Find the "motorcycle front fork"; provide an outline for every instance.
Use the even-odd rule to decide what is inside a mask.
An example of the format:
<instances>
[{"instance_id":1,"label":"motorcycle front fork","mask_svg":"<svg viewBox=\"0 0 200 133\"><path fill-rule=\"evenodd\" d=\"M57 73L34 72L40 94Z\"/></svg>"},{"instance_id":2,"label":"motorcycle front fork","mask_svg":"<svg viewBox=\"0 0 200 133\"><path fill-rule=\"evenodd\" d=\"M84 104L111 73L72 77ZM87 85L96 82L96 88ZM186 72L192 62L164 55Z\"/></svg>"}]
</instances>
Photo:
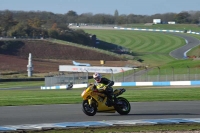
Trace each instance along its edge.
<instances>
[{"instance_id":1,"label":"motorcycle front fork","mask_svg":"<svg viewBox=\"0 0 200 133\"><path fill-rule=\"evenodd\" d=\"M93 105L92 104L92 98L91 98L87 100L89 101L88 102L89 106Z\"/></svg>"}]
</instances>

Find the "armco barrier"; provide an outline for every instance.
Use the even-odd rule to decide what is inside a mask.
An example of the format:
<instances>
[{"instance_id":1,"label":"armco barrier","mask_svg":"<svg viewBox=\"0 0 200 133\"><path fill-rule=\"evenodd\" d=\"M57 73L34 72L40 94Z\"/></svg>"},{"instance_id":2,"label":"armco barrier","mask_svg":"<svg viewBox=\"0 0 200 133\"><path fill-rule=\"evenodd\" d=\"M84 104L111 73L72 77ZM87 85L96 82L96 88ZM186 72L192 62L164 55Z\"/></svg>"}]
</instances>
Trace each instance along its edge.
<instances>
[{"instance_id":1,"label":"armco barrier","mask_svg":"<svg viewBox=\"0 0 200 133\"><path fill-rule=\"evenodd\" d=\"M159 82L115 82L114 86L177 86L175 85L184 86L195 86L193 85L197 86L200 85L200 80L198 81L165 81L161 82L163 81ZM67 89L68 85L61 85L59 86L41 86L42 91L43 90L50 89ZM73 88L84 88L88 86L88 84L75 84L74 83Z\"/></svg>"}]
</instances>

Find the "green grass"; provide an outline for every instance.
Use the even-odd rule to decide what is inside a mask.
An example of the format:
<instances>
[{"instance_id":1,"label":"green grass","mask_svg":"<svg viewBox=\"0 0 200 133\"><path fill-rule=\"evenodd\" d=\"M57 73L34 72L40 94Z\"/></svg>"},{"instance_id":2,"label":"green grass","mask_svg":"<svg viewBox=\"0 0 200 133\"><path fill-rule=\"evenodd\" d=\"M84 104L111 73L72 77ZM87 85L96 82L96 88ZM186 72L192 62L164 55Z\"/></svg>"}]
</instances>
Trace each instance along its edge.
<instances>
[{"instance_id":1,"label":"green grass","mask_svg":"<svg viewBox=\"0 0 200 133\"><path fill-rule=\"evenodd\" d=\"M187 54L189 56L195 56L200 57L200 46L196 46L196 47L190 50ZM194 37L198 39L199 39L199 45L200 43L200 35L190 34L189 35Z\"/></svg>"},{"instance_id":2,"label":"green grass","mask_svg":"<svg viewBox=\"0 0 200 133\"><path fill-rule=\"evenodd\" d=\"M26 82L22 81L17 81L15 82L0 82L0 89L3 88L11 88L20 87L24 87L39 86L44 86L44 81L24 81Z\"/></svg>"},{"instance_id":3,"label":"green grass","mask_svg":"<svg viewBox=\"0 0 200 133\"><path fill-rule=\"evenodd\" d=\"M175 60L175 59L170 56L169 53L173 50L184 45L185 44L185 40L176 36L171 35L158 32L151 32L135 31L115 30L99 30L85 29L85 32L96 35L98 39L99 39L108 43L112 43L126 48L133 52L133 54L135 57L135 59L140 59L144 60L144 64L148 64L150 66L159 66Z\"/></svg>"},{"instance_id":4,"label":"green grass","mask_svg":"<svg viewBox=\"0 0 200 133\"><path fill-rule=\"evenodd\" d=\"M200 60L191 60L193 59L179 60L175 59L169 55L170 52L175 49L184 45L185 44L185 40L176 36L159 32L150 32L138 31L116 30L99 30L85 29L86 32L91 34L95 34L99 39L109 43L113 43L127 48L134 53L134 60L136 60L140 59L144 60L142 65L145 66L143 67L148 66L148 68L155 68L148 74L158 74L158 70L157 67L161 68L161 74L166 72L167 71L171 71L172 67L175 69L174 74L183 74L188 73L188 67L190 68L191 72L191 74L195 74L200 73L197 69L199 66ZM200 27L196 25L154 25L149 27L155 29L155 28L166 29L172 29L181 30L182 28L191 29L195 28L199 30L200 32ZM187 55L190 56L196 55L194 56L200 57L200 47L198 46L189 51ZM200 39L200 35L191 34L187 34L187 35L192 36L198 39ZM141 24L139 25L134 25L136 26L140 26L144 28L145 28L149 26L143 27L145 26ZM180 70L182 69L183 71Z\"/></svg>"},{"instance_id":5,"label":"green grass","mask_svg":"<svg viewBox=\"0 0 200 133\"><path fill-rule=\"evenodd\" d=\"M29 105L34 105L55 104L62 104L81 103L82 101L81 94L83 90L84 89L63 90L40 90L40 88L36 89L18 90L0 90L0 106L8 106ZM200 100L200 88L176 88L150 88L142 87L144 88L138 87L127 87L126 86L127 90L122 96L126 98L131 102L135 102L154 101L181 101Z\"/></svg>"},{"instance_id":6,"label":"green grass","mask_svg":"<svg viewBox=\"0 0 200 133\"><path fill-rule=\"evenodd\" d=\"M188 74L190 71L190 74L200 74L199 63L200 65L200 60L186 59L188 60L176 60L169 63L164 64L166 65L160 66L159 65L160 70L160 74L163 75L167 75L171 74L172 76L172 71L174 71L174 74ZM158 67L155 67L154 69L147 73L150 75L158 75Z\"/></svg>"},{"instance_id":7,"label":"green grass","mask_svg":"<svg viewBox=\"0 0 200 133\"><path fill-rule=\"evenodd\" d=\"M190 50L187 55L189 56L193 56L200 57L200 46L196 46L196 47Z\"/></svg>"}]
</instances>

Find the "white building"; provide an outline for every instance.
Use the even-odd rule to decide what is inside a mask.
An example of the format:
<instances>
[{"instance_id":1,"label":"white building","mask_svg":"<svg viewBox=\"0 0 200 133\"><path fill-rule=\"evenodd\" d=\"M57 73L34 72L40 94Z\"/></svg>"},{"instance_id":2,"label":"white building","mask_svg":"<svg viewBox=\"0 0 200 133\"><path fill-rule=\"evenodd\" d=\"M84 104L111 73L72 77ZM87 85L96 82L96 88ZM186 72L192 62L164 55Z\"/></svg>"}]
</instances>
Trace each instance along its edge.
<instances>
[{"instance_id":1,"label":"white building","mask_svg":"<svg viewBox=\"0 0 200 133\"><path fill-rule=\"evenodd\" d=\"M169 21L168 24L176 24L175 21Z\"/></svg>"},{"instance_id":2,"label":"white building","mask_svg":"<svg viewBox=\"0 0 200 133\"><path fill-rule=\"evenodd\" d=\"M161 19L153 19L153 23L156 24L160 24L161 23Z\"/></svg>"}]
</instances>

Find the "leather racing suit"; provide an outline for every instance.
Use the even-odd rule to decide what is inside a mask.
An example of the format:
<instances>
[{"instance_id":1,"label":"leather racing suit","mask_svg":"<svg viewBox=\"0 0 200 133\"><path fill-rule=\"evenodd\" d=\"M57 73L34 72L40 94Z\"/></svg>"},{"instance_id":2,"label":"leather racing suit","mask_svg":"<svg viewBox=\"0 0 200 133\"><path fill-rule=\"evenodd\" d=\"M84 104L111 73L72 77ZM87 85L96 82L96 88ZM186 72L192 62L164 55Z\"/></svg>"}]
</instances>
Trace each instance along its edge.
<instances>
[{"instance_id":1,"label":"leather racing suit","mask_svg":"<svg viewBox=\"0 0 200 133\"><path fill-rule=\"evenodd\" d=\"M114 85L114 81L112 81L106 78L101 78L101 79L98 83L96 80L96 87L98 90L102 90L103 89L105 94L106 94L108 98L107 103L108 106L112 106L109 104L111 104L113 93L113 89L114 88L110 87Z\"/></svg>"}]
</instances>

